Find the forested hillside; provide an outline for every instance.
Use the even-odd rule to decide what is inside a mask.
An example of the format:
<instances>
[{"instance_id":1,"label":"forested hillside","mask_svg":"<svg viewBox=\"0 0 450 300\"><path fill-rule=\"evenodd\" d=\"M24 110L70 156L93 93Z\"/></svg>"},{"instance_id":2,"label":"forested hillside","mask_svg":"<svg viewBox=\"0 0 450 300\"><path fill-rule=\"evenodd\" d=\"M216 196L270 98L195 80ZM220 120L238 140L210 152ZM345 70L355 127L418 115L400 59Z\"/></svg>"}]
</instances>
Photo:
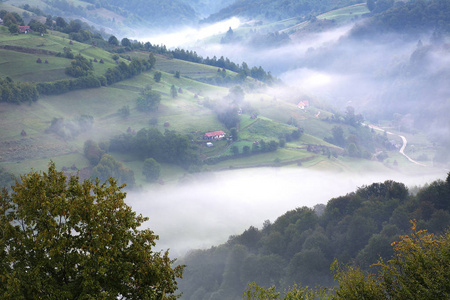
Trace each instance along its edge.
<instances>
[{"instance_id":1,"label":"forested hillside","mask_svg":"<svg viewBox=\"0 0 450 300\"><path fill-rule=\"evenodd\" d=\"M119 9L125 11L123 15L124 17L128 17L126 12L139 16L144 23L151 24L158 27L170 25L176 26L190 23L194 23L197 19L197 15L195 11L187 2L179 0L168 1L146 0L133 0L129 1L113 0L86 0L97 7L101 7L115 9Z\"/></svg>"},{"instance_id":2,"label":"forested hillside","mask_svg":"<svg viewBox=\"0 0 450 300\"><path fill-rule=\"evenodd\" d=\"M247 18L264 18L270 20L279 20L294 17L303 17L311 15L316 15L337 8L363 2L356 0L325 0L319 1L309 0L297 1L293 0L283 1L279 0L275 1L267 0L241 0L243 1L238 1L214 14L213 14L204 21L209 22L214 22L226 19L235 16Z\"/></svg>"},{"instance_id":3,"label":"forested hillside","mask_svg":"<svg viewBox=\"0 0 450 300\"><path fill-rule=\"evenodd\" d=\"M273 222L266 221L261 229L252 226L240 235L230 237L227 243L205 250L192 251L180 262L187 265L184 277L180 282L180 288L183 293L183 299L241 299L243 291L249 283L255 282L260 286L275 286L280 290L297 283L303 286L331 286L333 282L330 265L335 258L342 264L352 263L367 269L380 258L389 259L393 253L392 242L397 241L400 235L408 234L411 224L410 220L417 220L417 229L426 229L433 233L440 234L450 226L450 174L445 181L438 180L416 191L409 191L404 184L392 181L387 181L364 186L352 193L331 199L326 206L318 205L313 209L302 207L288 212Z\"/></svg>"},{"instance_id":4,"label":"forested hillside","mask_svg":"<svg viewBox=\"0 0 450 300\"><path fill-rule=\"evenodd\" d=\"M441 34L450 33L450 1L432 0L409 1L405 2L401 1L393 2L379 0L377 1L369 0L367 3L370 10L374 13L374 17L367 22L357 27L353 30L353 35L359 37L367 37L371 38L375 35L391 32L396 32L418 36L423 33L430 32L434 32L435 38L442 38Z\"/></svg>"}]
</instances>

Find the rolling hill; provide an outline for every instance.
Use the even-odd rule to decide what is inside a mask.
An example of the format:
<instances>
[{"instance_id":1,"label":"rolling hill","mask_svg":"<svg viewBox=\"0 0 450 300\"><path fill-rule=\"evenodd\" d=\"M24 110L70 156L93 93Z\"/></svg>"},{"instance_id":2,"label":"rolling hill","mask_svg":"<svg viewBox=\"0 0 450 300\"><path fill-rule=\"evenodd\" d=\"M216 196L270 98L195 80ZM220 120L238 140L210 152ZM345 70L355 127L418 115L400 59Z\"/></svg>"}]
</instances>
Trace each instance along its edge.
<instances>
[{"instance_id":1,"label":"rolling hill","mask_svg":"<svg viewBox=\"0 0 450 300\"><path fill-rule=\"evenodd\" d=\"M234 99L230 88L241 78L234 71L172 58L169 54L155 54L154 68L111 84L104 83L101 87L75 90L56 95L41 94L38 101L20 105L0 102L1 125L0 134L0 166L16 175L27 172L32 168L44 170L50 159L54 160L58 168L80 170L88 177L94 166L85 156L84 143L90 139L104 145L104 149L125 167L133 171L137 185L145 185L146 181L142 173L142 159L131 153L123 153L108 150L107 146L112 138L121 135L127 135L131 138L143 128L154 128L161 132L168 130L187 136L191 141L190 149L199 157L201 163L190 169L184 169L180 165L162 162L161 176L162 182L176 180L186 172L269 166L282 166L287 165L346 171L358 170L362 164L371 169L387 170L407 168L414 171L393 149L386 148L381 133L372 132L362 126L354 127L341 121L332 121L337 113L319 100L296 89L281 93L250 77L240 83L244 92L241 100ZM66 34L50 30L47 34L10 34L6 27L0 26L1 78L15 83L28 82L32 84L74 80L65 71L73 62L62 55L69 48L74 55L80 55L93 64L92 76L101 78L112 69L125 68L135 59L147 59L150 53L142 48L134 50L119 46L115 49L120 55L108 52L99 47L70 40ZM238 135L235 139L214 142L214 147L208 147L202 138L204 133L219 130L232 134L233 128L227 127L221 117L225 111L235 114L239 110L237 129ZM332 144L332 129L337 126L342 127L344 136L356 135L361 138L353 159L341 155L348 155L348 145L337 146ZM137 100L148 88L160 94L161 100L156 111L141 112L137 106ZM382 153L377 149L382 149L391 156L382 163L375 161L363 160L358 156ZM299 109L296 104L303 99L308 99L311 105L306 109ZM225 88L207 83L222 82L226 78L230 85ZM416 144L417 153L428 144L424 139L422 146ZM292 138L291 134L301 128L300 136ZM90 120L88 128L81 126L83 120ZM161 73L161 79L156 81L155 73ZM171 96L173 88L178 92L175 98ZM128 111L127 115L120 114L123 110ZM55 129L56 124L62 128Z\"/></svg>"}]
</instances>

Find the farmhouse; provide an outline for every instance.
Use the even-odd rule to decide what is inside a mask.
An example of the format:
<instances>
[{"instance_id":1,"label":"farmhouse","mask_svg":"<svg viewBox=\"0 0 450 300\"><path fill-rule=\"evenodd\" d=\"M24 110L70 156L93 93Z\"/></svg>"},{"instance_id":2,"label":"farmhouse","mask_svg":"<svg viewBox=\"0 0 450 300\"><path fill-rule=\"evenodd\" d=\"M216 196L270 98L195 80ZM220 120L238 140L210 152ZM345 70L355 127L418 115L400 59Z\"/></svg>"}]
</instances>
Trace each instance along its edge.
<instances>
[{"instance_id":1,"label":"farmhouse","mask_svg":"<svg viewBox=\"0 0 450 300\"><path fill-rule=\"evenodd\" d=\"M0 25L3 25L4 24L3 19L0 18Z\"/></svg>"},{"instance_id":2,"label":"farmhouse","mask_svg":"<svg viewBox=\"0 0 450 300\"><path fill-rule=\"evenodd\" d=\"M298 108L303 109L304 109L309 106L309 101L303 100L305 101L300 101L297 105Z\"/></svg>"},{"instance_id":3,"label":"farmhouse","mask_svg":"<svg viewBox=\"0 0 450 300\"><path fill-rule=\"evenodd\" d=\"M223 131L214 131L212 132L208 132L204 134L203 139L208 140L217 140L225 137L225 132Z\"/></svg>"},{"instance_id":4,"label":"farmhouse","mask_svg":"<svg viewBox=\"0 0 450 300\"><path fill-rule=\"evenodd\" d=\"M31 31L30 26L17 26L19 27L19 31L17 32L26 34L32 32L32 29Z\"/></svg>"}]
</instances>

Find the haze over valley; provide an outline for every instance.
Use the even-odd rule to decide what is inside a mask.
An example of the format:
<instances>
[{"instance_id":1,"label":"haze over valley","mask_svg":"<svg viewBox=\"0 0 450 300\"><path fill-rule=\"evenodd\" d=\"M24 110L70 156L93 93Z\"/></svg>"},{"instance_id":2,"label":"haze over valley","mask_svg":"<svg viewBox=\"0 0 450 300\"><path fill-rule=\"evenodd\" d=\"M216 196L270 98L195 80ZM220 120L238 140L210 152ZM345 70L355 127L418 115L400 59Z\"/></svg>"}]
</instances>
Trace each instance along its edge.
<instances>
[{"instance_id":1,"label":"haze over valley","mask_svg":"<svg viewBox=\"0 0 450 300\"><path fill-rule=\"evenodd\" d=\"M295 283L333 285L328 268L335 258L344 263L354 262L365 270L381 256L385 259L392 255L391 243L400 235L409 233L410 220L416 219L418 228L441 234L450 226L450 150L450 85L450 3L437 0L399 1L369 0L365 2L344 0L310 1L199 0L153 1L130 0L38 1L0 0L0 136L0 185L9 189L16 179L33 170L45 173L51 160L65 175L76 175L81 180L107 182L112 176L127 193L125 201L135 211L150 218L142 225L160 236L154 251L170 249L170 256L187 265L184 279L178 284L184 299L240 299L248 283L286 288Z\"/></svg>"}]
</instances>

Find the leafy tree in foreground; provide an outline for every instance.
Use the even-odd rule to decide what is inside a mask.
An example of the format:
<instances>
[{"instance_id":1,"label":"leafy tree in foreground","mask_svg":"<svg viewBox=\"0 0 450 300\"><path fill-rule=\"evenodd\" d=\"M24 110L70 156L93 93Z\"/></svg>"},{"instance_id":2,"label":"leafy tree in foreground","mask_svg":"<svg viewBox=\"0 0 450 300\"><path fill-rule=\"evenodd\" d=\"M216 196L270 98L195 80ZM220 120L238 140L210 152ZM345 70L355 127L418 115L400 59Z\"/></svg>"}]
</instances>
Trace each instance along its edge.
<instances>
[{"instance_id":1,"label":"leafy tree in foreground","mask_svg":"<svg viewBox=\"0 0 450 300\"><path fill-rule=\"evenodd\" d=\"M158 236L148 229L138 229L148 218L136 214L124 201L126 195L111 177L108 183L85 181L81 183L77 177L68 178L56 170L52 162L47 173L32 172L21 177L21 181L14 185L11 195L4 189L0 196L0 298L7 299L176 299L174 293L178 287L176 279L182 276L183 266L171 267L174 261L169 258L168 252L152 252Z\"/></svg>"},{"instance_id":2,"label":"leafy tree in foreground","mask_svg":"<svg viewBox=\"0 0 450 300\"><path fill-rule=\"evenodd\" d=\"M450 299L450 271L448 267L450 263L450 231L437 238L423 230L417 230L414 221L411 235L400 236L400 241L393 243L394 253L392 259L386 262L382 260L372 266L378 269L377 274L369 274L357 267L350 266L342 267L335 261L330 268L335 271L335 279L338 283L337 287L327 290L320 288L313 290L306 288L302 289L294 285L283 297L273 288L260 287L254 283L249 286L244 294L244 299L286 299L292 300L307 299L343 299L347 300L372 299L424 299Z\"/></svg>"}]
</instances>

